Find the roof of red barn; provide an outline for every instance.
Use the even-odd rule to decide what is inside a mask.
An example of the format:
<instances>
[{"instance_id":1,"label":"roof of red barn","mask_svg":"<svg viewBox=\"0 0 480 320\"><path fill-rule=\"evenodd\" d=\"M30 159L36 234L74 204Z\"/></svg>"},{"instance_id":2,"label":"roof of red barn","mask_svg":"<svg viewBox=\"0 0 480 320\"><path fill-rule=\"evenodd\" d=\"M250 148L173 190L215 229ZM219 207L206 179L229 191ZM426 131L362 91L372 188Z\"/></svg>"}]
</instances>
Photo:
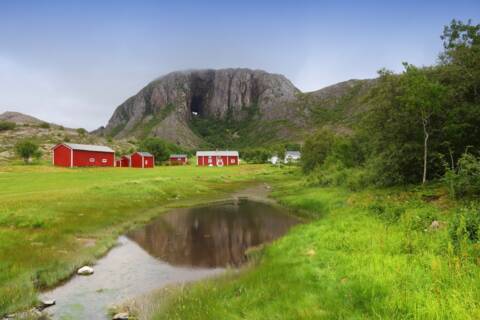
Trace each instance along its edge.
<instances>
[{"instance_id":1,"label":"roof of red barn","mask_svg":"<svg viewBox=\"0 0 480 320\"><path fill-rule=\"evenodd\" d=\"M153 155L151 153L147 152L135 152L145 157L153 157Z\"/></svg>"},{"instance_id":2,"label":"roof of red barn","mask_svg":"<svg viewBox=\"0 0 480 320\"><path fill-rule=\"evenodd\" d=\"M197 151L196 154L196 156L237 156L238 158L239 154L238 151Z\"/></svg>"},{"instance_id":3,"label":"roof of red barn","mask_svg":"<svg viewBox=\"0 0 480 320\"><path fill-rule=\"evenodd\" d=\"M92 145L80 144L66 143L63 143L59 144L52 149L54 149L61 145L67 146L69 148L73 150L87 151L98 152L107 152L112 153L116 152L112 149L106 146Z\"/></svg>"},{"instance_id":4,"label":"roof of red barn","mask_svg":"<svg viewBox=\"0 0 480 320\"><path fill-rule=\"evenodd\" d=\"M129 159L132 157L129 155L124 155L120 158L122 159L125 158Z\"/></svg>"}]
</instances>

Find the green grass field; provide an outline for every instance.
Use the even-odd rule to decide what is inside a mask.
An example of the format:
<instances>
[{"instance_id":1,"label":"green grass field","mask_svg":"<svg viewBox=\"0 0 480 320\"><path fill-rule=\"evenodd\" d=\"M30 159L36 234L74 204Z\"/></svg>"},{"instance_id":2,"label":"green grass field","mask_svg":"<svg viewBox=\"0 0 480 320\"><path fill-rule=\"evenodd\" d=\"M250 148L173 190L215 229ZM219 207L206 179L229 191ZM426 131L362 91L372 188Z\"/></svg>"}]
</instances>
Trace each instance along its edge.
<instances>
[{"instance_id":1,"label":"green grass field","mask_svg":"<svg viewBox=\"0 0 480 320\"><path fill-rule=\"evenodd\" d=\"M228 168L198 168L193 166L175 167L161 167L147 170L128 168L65 169L42 165L30 166L13 165L0 168L0 315L25 308L35 303L38 290L55 284L68 277L81 265L92 262L110 248L119 234L136 224L145 222L171 206L187 206L221 197L249 182L263 179L276 170L270 167L250 165Z\"/></svg>"},{"instance_id":2,"label":"green grass field","mask_svg":"<svg viewBox=\"0 0 480 320\"><path fill-rule=\"evenodd\" d=\"M296 214L307 218L309 222L295 227L284 237L255 253L255 262L239 273L229 273L223 277L172 290L168 294L151 298L151 307L158 309L147 318L162 319L475 319L480 318L480 274L477 260L479 245L467 241L452 243L448 225L461 205L449 199L441 187L370 190L355 193L341 188L308 187L294 168L276 168L260 165L247 165L229 168L161 167L151 170L121 168L113 169L64 169L47 166L18 166L0 167L0 314L25 308L35 303L37 291L67 278L77 267L94 261L111 247L118 235L137 224L141 224L173 206L188 206L220 198L253 182L268 181L273 187L273 197ZM428 230L432 220L443 221L439 230Z\"/></svg>"},{"instance_id":3,"label":"green grass field","mask_svg":"<svg viewBox=\"0 0 480 320\"><path fill-rule=\"evenodd\" d=\"M281 203L312 219L311 223L296 227L286 236L264 249L255 265L240 273L178 289L168 298L158 297L153 319L382 319L480 319L480 274L475 256L454 250L446 225L435 231L428 228L433 218L447 223L458 205L450 201L437 186L420 189L367 190L359 193L352 193L343 189L306 187L295 175L277 181L274 196ZM432 193L437 194L435 202L429 197ZM471 249L476 245L468 244Z\"/></svg>"}]
</instances>

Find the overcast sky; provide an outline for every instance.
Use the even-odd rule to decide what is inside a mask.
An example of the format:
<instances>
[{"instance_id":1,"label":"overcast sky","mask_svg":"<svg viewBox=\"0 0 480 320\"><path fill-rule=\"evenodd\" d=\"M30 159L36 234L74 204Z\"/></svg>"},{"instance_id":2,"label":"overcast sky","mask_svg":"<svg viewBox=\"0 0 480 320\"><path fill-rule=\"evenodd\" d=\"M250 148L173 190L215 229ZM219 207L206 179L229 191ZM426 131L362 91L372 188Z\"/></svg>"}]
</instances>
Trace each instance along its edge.
<instances>
[{"instance_id":1,"label":"overcast sky","mask_svg":"<svg viewBox=\"0 0 480 320\"><path fill-rule=\"evenodd\" d=\"M333 1L260 1L163 1L26 1L0 0L0 113L7 110L23 112L45 120L71 127L83 127L91 130L105 124L116 107L155 78L171 71L189 69L236 67L256 68L286 75L301 91L309 91L352 78L373 78L382 66L400 72L402 60L421 66L435 63L441 47L440 35L444 25L454 18L465 20L471 17L476 24L480 22L480 0Z\"/></svg>"}]
</instances>

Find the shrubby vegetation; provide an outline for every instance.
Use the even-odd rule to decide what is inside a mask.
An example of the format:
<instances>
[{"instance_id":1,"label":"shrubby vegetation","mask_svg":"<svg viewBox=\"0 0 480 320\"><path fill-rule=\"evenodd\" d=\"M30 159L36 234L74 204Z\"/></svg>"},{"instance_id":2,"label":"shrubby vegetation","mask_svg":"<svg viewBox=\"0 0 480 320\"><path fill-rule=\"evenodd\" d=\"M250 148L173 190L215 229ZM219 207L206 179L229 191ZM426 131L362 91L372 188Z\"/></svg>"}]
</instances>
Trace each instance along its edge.
<instances>
[{"instance_id":1,"label":"shrubby vegetation","mask_svg":"<svg viewBox=\"0 0 480 320\"><path fill-rule=\"evenodd\" d=\"M87 130L83 128L80 128L76 129L76 132L81 136L85 136L87 134Z\"/></svg>"},{"instance_id":2,"label":"shrubby vegetation","mask_svg":"<svg viewBox=\"0 0 480 320\"><path fill-rule=\"evenodd\" d=\"M48 129L52 126L47 122L43 122L38 125L40 128L47 129Z\"/></svg>"},{"instance_id":3,"label":"shrubby vegetation","mask_svg":"<svg viewBox=\"0 0 480 320\"><path fill-rule=\"evenodd\" d=\"M258 164L267 163L270 158L271 158L273 154L272 150L271 150L264 148L254 148L250 149L245 149L241 151L241 158L250 163L256 163Z\"/></svg>"},{"instance_id":4,"label":"shrubby vegetation","mask_svg":"<svg viewBox=\"0 0 480 320\"><path fill-rule=\"evenodd\" d=\"M295 143L278 143L267 147L245 148L240 150L240 157L249 163L253 163L257 164L268 163L273 156L276 156L280 159L284 159L287 151L298 151L301 149L299 144Z\"/></svg>"},{"instance_id":5,"label":"shrubby vegetation","mask_svg":"<svg viewBox=\"0 0 480 320\"><path fill-rule=\"evenodd\" d=\"M16 143L14 148L17 155L18 156L26 163L24 164L28 164L32 158L38 159L40 158L42 154L38 144L31 140L24 140L17 143Z\"/></svg>"},{"instance_id":6,"label":"shrubby vegetation","mask_svg":"<svg viewBox=\"0 0 480 320\"><path fill-rule=\"evenodd\" d=\"M449 189L451 195L456 198L471 198L480 195L480 159L469 153L464 153L458 161L457 166L452 168L448 168L446 173L444 179Z\"/></svg>"},{"instance_id":7,"label":"shrubby vegetation","mask_svg":"<svg viewBox=\"0 0 480 320\"><path fill-rule=\"evenodd\" d=\"M179 146L165 141L159 138L153 137L149 137L140 142L139 146L139 151L146 151L152 154L155 158L155 162L158 164L169 159L170 154L177 153L188 153Z\"/></svg>"},{"instance_id":8,"label":"shrubby vegetation","mask_svg":"<svg viewBox=\"0 0 480 320\"><path fill-rule=\"evenodd\" d=\"M16 127L16 123L7 121L0 121L0 132L3 131L12 130Z\"/></svg>"}]
</instances>

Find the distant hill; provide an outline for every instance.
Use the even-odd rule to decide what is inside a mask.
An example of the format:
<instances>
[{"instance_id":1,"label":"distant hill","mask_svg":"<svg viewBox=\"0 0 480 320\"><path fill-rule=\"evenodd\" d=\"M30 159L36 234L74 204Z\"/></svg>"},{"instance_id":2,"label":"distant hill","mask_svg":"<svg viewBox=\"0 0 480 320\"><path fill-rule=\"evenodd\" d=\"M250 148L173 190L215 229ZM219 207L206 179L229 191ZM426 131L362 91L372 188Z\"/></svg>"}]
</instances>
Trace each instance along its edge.
<instances>
[{"instance_id":1,"label":"distant hill","mask_svg":"<svg viewBox=\"0 0 480 320\"><path fill-rule=\"evenodd\" d=\"M32 116L17 112L9 111L7 111L1 114L0 115L0 121L6 121L13 122L17 124L39 124L45 122L41 120Z\"/></svg>"},{"instance_id":2,"label":"distant hill","mask_svg":"<svg viewBox=\"0 0 480 320\"><path fill-rule=\"evenodd\" d=\"M98 129L93 133L104 137L142 139L148 136L156 136L185 147L195 148L204 146L215 147L233 147L237 148L268 145L279 142L301 142L309 132L325 125L337 127L341 130L348 130L349 122L368 105L365 100L366 94L374 82L373 80L351 80L308 93L303 93L298 89L284 76L259 70L243 69L214 69L173 72L157 79L149 84L137 94L118 106L106 126Z\"/></svg>"},{"instance_id":3,"label":"distant hill","mask_svg":"<svg viewBox=\"0 0 480 320\"><path fill-rule=\"evenodd\" d=\"M119 152L126 151L134 146L126 141L115 141L111 140L91 134L82 129L65 128L59 125L45 122L29 115L10 111L7 112L0 114L0 121L7 121L16 123L16 127L11 130L0 131L0 163L9 160L15 157L14 152L14 145L19 141L26 139L30 139L35 141L40 144L43 152L43 159L50 159L50 149L55 145L62 142L70 142L109 145Z\"/></svg>"}]
</instances>

